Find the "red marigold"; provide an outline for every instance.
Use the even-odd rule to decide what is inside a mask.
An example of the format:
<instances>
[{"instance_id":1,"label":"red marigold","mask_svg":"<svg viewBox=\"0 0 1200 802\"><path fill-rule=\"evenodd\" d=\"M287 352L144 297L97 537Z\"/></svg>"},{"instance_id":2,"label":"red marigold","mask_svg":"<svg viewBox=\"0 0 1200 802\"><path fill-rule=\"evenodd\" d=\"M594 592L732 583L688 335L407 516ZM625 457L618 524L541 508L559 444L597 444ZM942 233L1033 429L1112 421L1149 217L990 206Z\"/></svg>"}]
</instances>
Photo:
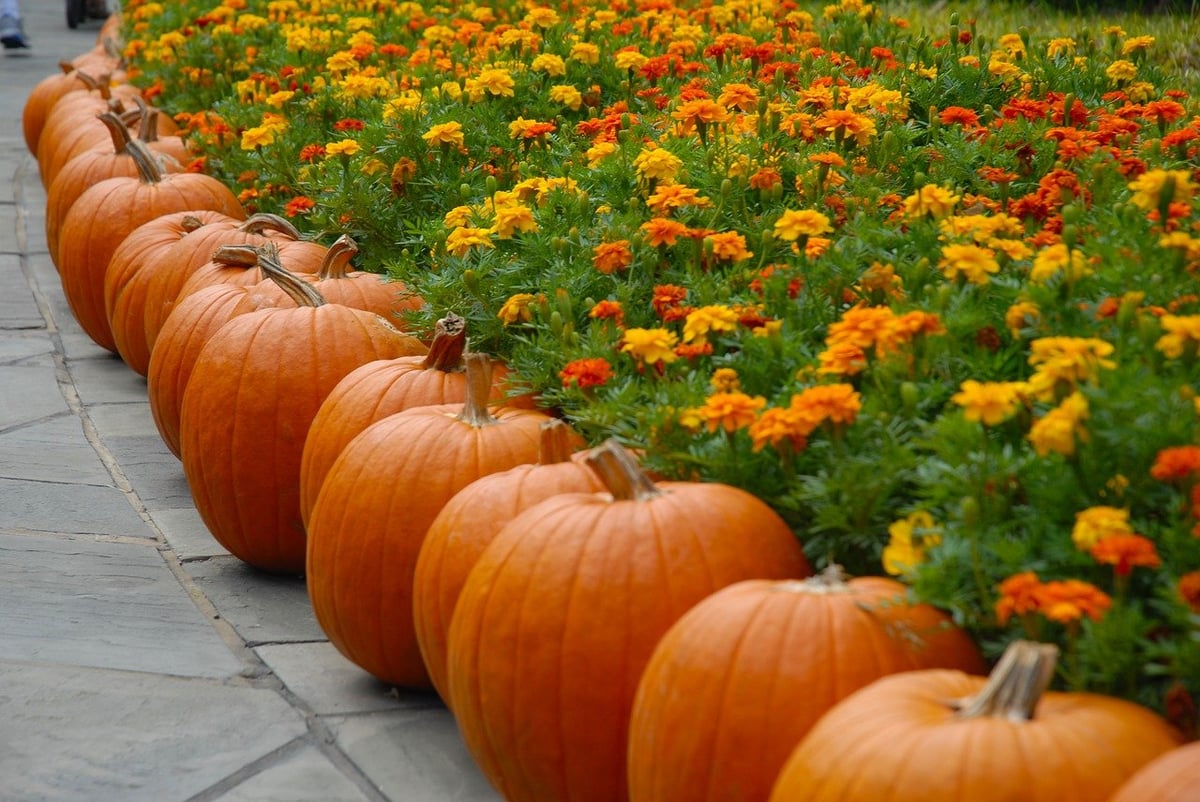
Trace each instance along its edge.
<instances>
[{"instance_id":1,"label":"red marigold","mask_svg":"<svg viewBox=\"0 0 1200 802\"><path fill-rule=\"evenodd\" d=\"M652 306L655 312L660 318L664 318L669 310L677 309L687 297L688 292L686 288L676 285L658 285L653 288Z\"/></svg>"},{"instance_id":2,"label":"red marigold","mask_svg":"<svg viewBox=\"0 0 1200 802\"><path fill-rule=\"evenodd\" d=\"M301 150L299 156L300 161L309 162L314 162L323 158L326 152L325 147L321 144L307 144Z\"/></svg>"},{"instance_id":3,"label":"red marigold","mask_svg":"<svg viewBox=\"0 0 1200 802\"><path fill-rule=\"evenodd\" d=\"M1196 570L1188 573L1179 578L1178 585L1178 591L1180 595L1193 612L1200 613L1200 570Z\"/></svg>"},{"instance_id":4,"label":"red marigold","mask_svg":"<svg viewBox=\"0 0 1200 802\"><path fill-rule=\"evenodd\" d=\"M612 377L613 371L609 362L601 357L577 359L567 364L559 373L564 388L576 387L583 389L603 385Z\"/></svg>"},{"instance_id":5,"label":"red marigold","mask_svg":"<svg viewBox=\"0 0 1200 802\"><path fill-rule=\"evenodd\" d=\"M314 208L315 203L311 198L301 195L293 198L285 204L285 216L292 217L309 212Z\"/></svg>"},{"instance_id":6,"label":"red marigold","mask_svg":"<svg viewBox=\"0 0 1200 802\"><path fill-rule=\"evenodd\" d=\"M1200 447L1191 445L1163 448L1157 455L1150 472L1152 477L1160 481L1169 482L1182 481L1200 475Z\"/></svg>"}]
</instances>

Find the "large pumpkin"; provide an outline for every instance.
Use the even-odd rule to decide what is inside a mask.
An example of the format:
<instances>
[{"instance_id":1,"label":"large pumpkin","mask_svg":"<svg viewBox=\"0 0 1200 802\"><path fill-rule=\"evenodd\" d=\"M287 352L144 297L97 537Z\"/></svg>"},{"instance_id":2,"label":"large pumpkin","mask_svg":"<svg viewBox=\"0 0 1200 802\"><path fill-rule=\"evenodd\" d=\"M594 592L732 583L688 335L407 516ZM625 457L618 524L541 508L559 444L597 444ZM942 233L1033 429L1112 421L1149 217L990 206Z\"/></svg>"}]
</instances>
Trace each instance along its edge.
<instances>
[{"instance_id":1,"label":"large pumpkin","mask_svg":"<svg viewBox=\"0 0 1200 802\"><path fill-rule=\"evenodd\" d=\"M1195 802L1200 796L1200 742L1193 742L1174 749L1146 764L1121 786L1109 802Z\"/></svg>"},{"instance_id":2,"label":"large pumpkin","mask_svg":"<svg viewBox=\"0 0 1200 802\"><path fill-rule=\"evenodd\" d=\"M37 157L39 173L44 187L49 188L60 170L74 157L91 148L104 143L108 138L107 129L96 117L105 111L126 112L132 103L132 98L138 96L139 90L128 84L110 86L103 80L87 92L72 92L60 99L47 114L38 142ZM131 125L137 118L132 116L125 121ZM80 78L86 81L89 77L81 73Z\"/></svg>"},{"instance_id":3,"label":"large pumpkin","mask_svg":"<svg viewBox=\"0 0 1200 802\"><path fill-rule=\"evenodd\" d=\"M61 72L50 75L39 81L26 97L22 113L22 126L25 143L30 153L36 156L38 143L48 113L53 106L68 93L86 91L96 85L85 72L99 66L101 73L116 66L117 60L112 58L110 63L103 65L93 63L82 69L78 64L61 60L58 65Z\"/></svg>"},{"instance_id":4,"label":"large pumpkin","mask_svg":"<svg viewBox=\"0 0 1200 802\"><path fill-rule=\"evenodd\" d=\"M424 303L422 298L409 290L403 282L389 280L385 275L355 270L351 267L350 262L358 252L357 244L349 235L342 235L330 247L318 272L317 288L329 301L372 311L388 319L402 329L407 329L404 313L421 308Z\"/></svg>"},{"instance_id":5,"label":"large pumpkin","mask_svg":"<svg viewBox=\"0 0 1200 802\"><path fill-rule=\"evenodd\" d=\"M549 417L540 412L509 407L487 408L492 389L489 358L481 354L467 355L467 397L465 403L417 407L387 417L368 426L345 447L326 476L309 520L307 582L315 615L332 643L349 659L383 681L406 687L428 687L430 682L416 638L413 621L413 576L420 547L431 522L456 492L482 476L536 460L540 425Z\"/></svg>"},{"instance_id":6,"label":"large pumpkin","mask_svg":"<svg viewBox=\"0 0 1200 802\"><path fill-rule=\"evenodd\" d=\"M814 578L782 581L750 580L726 587L694 606L662 637L641 679L633 707L629 754L630 799L634 802L685 800L696 802L765 802L785 761L819 717L844 697L885 675L924 668L949 668L978 673L986 669L978 648L948 617L927 605L910 604L903 584L879 576L846 580L836 565Z\"/></svg>"},{"instance_id":7,"label":"large pumpkin","mask_svg":"<svg viewBox=\"0 0 1200 802\"><path fill-rule=\"evenodd\" d=\"M428 355L370 362L349 373L331 392L315 418L304 448L301 470L301 507L306 523L310 517L322 484L334 462L348 443L372 423L413 407L464 402L468 390L462 357L468 334L463 318L450 313L437 322ZM493 362L491 399L496 402L504 400L504 380L508 372L501 364Z\"/></svg>"},{"instance_id":8,"label":"large pumpkin","mask_svg":"<svg viewBox=\"0 0 1200 802\"><path fill-rule=\"evenodd\" d=\"M419 646L433 684L445 700L449 697L446 677L447 641L452 615L463 585L479 557L505 524L522 511L552 496L564 493L590 493L605 490L597 474L584 461L578 436L560 419L551 419L542 425L537 461L485 476L464 487L446 504L430 526L419 553L414 576L414 620Z\"/></svg>"},{"instance_id":9,"label":"large pumpkin","mask_svg":"<svg viewBox=\"0 0 1200 802\"><path fill-rule=\"evenodd\" d=\"M658 640L685 611L718 589L745 579L801 577L810 572L798 542L786 523L764 503L741 489L716 483L650 482L627 451L610 442L589 457L609 489L609 493L556 495L528 509L508 522L479 558L464 586L453 615L448 642L449 701L467 746L482 771L510 802L558 800L615 802L627 799L626 760L630 714L638 681Z\"/></svg>"},{"instance_id":10,"label":"large pumpkin","mask_svg":"<svg viewBox=\"0 0 1200 802\"><path fill-rule=\"evenodd\" d=\"M375 314L325 302L311 287L287 273L279 264L273 245L261 246L259 266L292 294L299 307L262 310L234 318L213 335L201 350L184 394L181 418L181 454L185 476L197 508L208 529L225 548L245 562L268 571L298 573L304 570L305 536L298 504L299 459L307 429L325 396L344 375L363 362L425 351L423 345Z\"/></svg>"},{"instance_id":11,"label":"large pumpkin","mask_svg":"<svg viewBox=\"0 0 1200 802\"><path fill-rule=\"evenodd\" d=\"M144 223L171 212L208 209L239 217L243 214L240 204L227 187L212 177L195 173L164 174L144 145L134 139L126 149L138 165L138 178L116 177L99 182L81 195L67 213L60 230L59 265L63 288L71 309L84 331L102 348L117 351L105 306L105 277L110 259L124 238Z\"/></svg>"},{"instance_id":12,"label":"large pumpkin","mask_svg":"<svg viewBox=\"0 0 1200 802\"><path fill-rule=\"evenodd\" d=\"M891 802L1011 802L1093 802L1106 799L1143 765L1179 745L1181 735L1151 711L1124 700L1092 694L1045 692L1055 672L1056 647L1019 641L1011 645L988 679L946 669L906 672L882 678L837 704L816 724L787 761L772 791L770 802L844 802L885 799Z\"/></svg>"}]
</instances>

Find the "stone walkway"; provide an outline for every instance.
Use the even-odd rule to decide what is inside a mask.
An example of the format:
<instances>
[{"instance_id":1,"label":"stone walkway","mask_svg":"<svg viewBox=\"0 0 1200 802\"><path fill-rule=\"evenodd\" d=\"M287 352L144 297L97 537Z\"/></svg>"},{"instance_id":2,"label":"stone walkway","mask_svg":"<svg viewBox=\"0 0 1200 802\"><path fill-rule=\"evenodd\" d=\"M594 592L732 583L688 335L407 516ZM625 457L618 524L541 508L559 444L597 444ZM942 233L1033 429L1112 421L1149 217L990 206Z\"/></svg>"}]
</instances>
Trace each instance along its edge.
<instances>
[{"instance_id":1,"label":"stone walkway","mask_svg":"<svg viewBox=\"0 0 1200 802\"><path fill-rule=\"evenodd\" d=\"M22 138L19 116L28 92L40 80L95 43L98 21L69 31L62 2L23 0L32 53L0 55L0 174L7 178L0 190L0 798L6 802L41 800L148 802L300 802L496 800L462 746L453 719L435 696L396 691L373 680L339 655L325 639L309 607L303 579L268 576L247 568L210 539L191 503L180 465L160 442L146 402L145 381L90 341L72 319L44 243L44 192Z\"/></svg>"}]
</instances>

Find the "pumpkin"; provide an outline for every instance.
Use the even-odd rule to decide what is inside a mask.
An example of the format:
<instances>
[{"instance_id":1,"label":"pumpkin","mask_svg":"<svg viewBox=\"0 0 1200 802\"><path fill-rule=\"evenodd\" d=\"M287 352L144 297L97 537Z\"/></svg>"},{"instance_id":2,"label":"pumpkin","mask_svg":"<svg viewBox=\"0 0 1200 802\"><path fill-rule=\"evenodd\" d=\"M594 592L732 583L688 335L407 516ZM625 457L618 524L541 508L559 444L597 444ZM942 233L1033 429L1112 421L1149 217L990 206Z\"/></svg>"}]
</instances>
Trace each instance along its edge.
<instances>
[{"instance_id":1,"label":"pumpkin","mask_svg":"<svg viewBox=\"0 0 1200 802\"><path fill-rule=\"evenodd\" d=\"M24 141L30 153L36 156L38 143L49 112L58 101L71 92L86 91L91 87L82 76L86 74L83 70L100 66L95 63L83 62L88 66L82 67L76 63L61 60L58 64L61 72L50 75L39 81L26 97L22 112L22 125ZM106 66L109 70L117 64L116 59Z\"/></svg>"},{"instance_id":2,"label":"pumpkin","mask_svg":"<svg viewBox=\"0 0 1200 802\"><path fill-rule=\"evenodd\" d=\"M329 395L314 420L305 444L301 468L301 509L307 523L325 478L337 457L349 442L370 424L401 411L420 406L464 402L468 390L462 356L467 337L466 323L462 318L451 313L437 322L428 354L367 363L348 374ZM503 365L493 361L492 368L493 387L490 398L497 403L504 398L504 381L508 374Z\"/></svg>"},{"instance_id":3,"label":"pumpkin","mask_svg":"<svg viewBox=\"0 0 1200 802\"><path fill-rule=\"evenodd\" d=\"M486 776L510 802L556 800L619 802L628 798L625 767L632 702L639 679L660 637L691 607L718 589L745 579L801 577L810 573L800 545L786 523L764 503L741 489L717 483L651 482L628 452L612 441L592 451L588 458L610 492L556 495L522 512L507 523L482 553L463 586L451 623L447 650L449 701L467 747Z\"/></svg>"},{"instance_id":4,"label":"pumpkin","mask_svg":"<svg viewBox=\"0 0 1200 802\"><path fill-rule=\"evenodd\" d=\"M1200 742L1193 742L1169 751L1145 765L1118 789L1108 802L1194 802L1200 794Z\"/></svg>"},{"instance_id":5,"label":"pumpkin","mask_svg":"<svg viewBox=\"0 0 1200 802\"><path fill-rule=\"evenodd\" d=\"M345 447L326 476L309 520L307 571L308 590L318 622L333 643L348 659L383 681L405 687L424 688L431 684L416 639L413 621L413 576L419 551L429 525L455 493L482 476L536 460L540 425L549 417L540 412L509 407L487 408L493 386L488 356L470 353L467 357L467 396L464 403L417 407L388 416L368 426Z\"/></svg>"},{"instance_id":6,"label":"pumpkin","mask_svg":"<svg viewBox=\"0 0 1200 802\"><path fill-rule=\"evenodd\" d=\"M840 700L882 676L902 671L941 667L980 673L986 668L977 647L948 617L927 605L909 603L902 583L882 577L846 578L835 564L814 578L782 581L745 580L718 591L687 612L660 640L641 678L633 705L628 763L631 800L753 801L765 802L785 761L818 718Z\"/></svg>"},{"instance_id":7,"label":"pumpkin","mask_svg":"<svg viewBox=\"0 0 1200 802\"><path fill-rule=\"evenodd\" d=\"M372 311L390 320L400 328L405 329L404 312L420 309L425 302L417 295L409 291L403 282L389 280L385 275L353 270L350 266L350 261L358 252L357 243L347 235L342 235L330 247L318 271L317 289L330 301Z\"/></svg>"},{"instance_id":8,"label":"pumpkin","mask_svg":"<svg viewBox=\"0 0 1200 802\"><path fill-rule=\"evenodd\" d=\"M1124 700L1094 694L1045 691L1055 672L1057 649L1052 645L1020 641L1012 643L988 678L938 668L885 676L839 703L822 717L790 756L772 789L771 802L886 799L890 802L964 800L975 802L1081 802L1106 799L1140 767L1179 744L1180 734L1153 712Z\"/></svg>"},{"instance_id":9,"label":"pumpkin","mask_svg":"<svg viewBox=\"0 0 1200 802\"><path fill-rule=\"evenodd\" d=\"M183 395L200 352L207 340L225 324L237 316L264 308L293 307L296 303L275 281L267 279L250 286L228 283L211 286L193 294L176 306L164 325L149 361L147 373L147 395L152 416L164 443L173 454L180 456L180 423ZM226 246L215 253L213 259L236 261L258 273L258 248L244 246ZM253 253L253 259L246 259L246 248Z\"/></svg>"},{"instance_id":10,"label":"pumpkin","mask_svg":"<svg viewBox=\"0 0 1200 802\"><path fill-rule=\"evenodd\" d=\"M314 273L327 252L319 243L303 240L299 231L283 217L271 214L256 214L240 223L220 223L202 228L161 255L150 268L145 289L144 324L147 345L152 353L160 330L174 307L184 296L185 284L189 294L220 280L231 279L247 285L258 283L262 278L251 271L212 262L211 255L220 246L275 244L281 266L293 273ZM216 279L188 284L196 273L215 274Z\"/></svg>"},{"instance_id":11,"label":"pumpkin","mask_svg":"<svg viewBox=\"0 0 1200 802\"><path fill-rule=\"evenodd\" d=\"M138 178L116 177L104 180L85 191L69 209L60 229L59 265L63 288L71 309L83 330L100 346L114 352L116 347L105 307L105 275L111 257L124 238L144 223L167 213L199 209L211 209L232 216L242 216L241 206L227 187L212 177L195 173L164 174L144 145L134 139L127 149L140 170Z\"/></svg>"},{"instance_id":12,"label":"pumpkin","mask_svg":"<svg viewBox=\"0 0 1200 802\"><path fill-rule=\"evenodd\" d=\"M448 696L446 677L446 649L451 617L463 585L479 556L506 523L522 511L551 496L569 492L580 493L601 492L604 487L598 476L584 461L585 452L577 452L580 441L568 425L557 418L542 424L537 462L517 466L506 471L487 475L469 484L451 498L431 524L419 552L414 575L414 623L419 646L433 685L445 700Z\"/></svg>"},{"instance_id":13,"label":"pumpkin","mask_svg":"<svg viewBox=\"0 0 1200 802\"><path fill-rule=\"evenodd\" d=\"M193 158L193 154L184 139L175 133L178 129L170 119L162 114L159 109L150 106L138 96L134 101L140 112L138 127L138 138L145 143L154 152L160 155L167 164L176 169L184 169Z\"/></svg>"},{"instance_id":14,"label":"pumpkin","mask_svg":"<svg viewBox=\"0 0 1200 802\"><path fill-rule=\"evenodd\" d=\"M98 115L107 111L125 112L138 90L127 84L111 87L103 79L88 91L70 93L59 100L47 114L38 143L37 158L40 177L45 188L49 188L60 170L74 157L109 140L109 135L106 126L98 119ZM84 73L80 73L80 79L86 81L93 80Z\"/></svg>"},{"instance_id":15,"label":"pumpkin","mask_svg":"<svg viewBox=\"0 0 1200 802\"><path fill-rule=\"evenodd\" d=\"M259 267L292 296L298 307L265 309L236 317L215 333L201 349L185 391L181 414L181 456L185 475L199 514L217 541L241 560L267 571L297 573L304 569L305 537L298 502L299 459L307 429L325 396L344 375L363 362L425 351L422 344L375 314L327 302L310 286L291 275L279 264L277 248L269 244L259 247Z\"/></svg>"}]
</instances>

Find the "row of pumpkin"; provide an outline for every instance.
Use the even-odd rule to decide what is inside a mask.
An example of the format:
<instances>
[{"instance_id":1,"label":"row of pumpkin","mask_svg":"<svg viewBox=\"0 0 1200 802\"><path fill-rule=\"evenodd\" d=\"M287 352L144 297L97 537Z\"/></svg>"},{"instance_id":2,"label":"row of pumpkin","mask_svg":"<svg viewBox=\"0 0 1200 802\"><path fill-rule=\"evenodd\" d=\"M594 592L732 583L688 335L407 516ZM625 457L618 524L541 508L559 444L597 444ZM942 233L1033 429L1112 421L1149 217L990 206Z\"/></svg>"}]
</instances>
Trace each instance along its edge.
<instances>
[{"instance_id":1,"label":"row of pumpkin","mask_svg":"<svg viewBox=\"0 0 1200 802\"><path fill-rule=\"evenodd\" d=\"M24 133L47 189L47 241L71 309L87 335L146 377L151 409L165 443L180 459L197 508L214 537L235 556L265 571L304 573L318 621L340 652L374 676L401 687L434 687L455 715L466 744L488 778L510 800L1072 800L1185 800L1200 786L1200 745L1179 746L1180 736L1153 713L1115 698L1045 691L1054 676L1054 648L1020 641L1009 649L986 681L980 650L939 611L907 602L902 584L874 576L847 580L833 566L814 578L792 531L766 504L741 490L717 484L653 481L629 451L612 441L587 452L569 426L510 390L504 365L466 350L465 322L449 312L424 339L397 329L401 311L423 302L400 284L350 269L355 243L343 237L328 248L306 240L283 218L246 214L221 181L183 169L195 154L121 77L119 62L103 43L118 33L115 18L105 25L98 45L37 85L23 109Z\"/></svg>"}]
</instances>

